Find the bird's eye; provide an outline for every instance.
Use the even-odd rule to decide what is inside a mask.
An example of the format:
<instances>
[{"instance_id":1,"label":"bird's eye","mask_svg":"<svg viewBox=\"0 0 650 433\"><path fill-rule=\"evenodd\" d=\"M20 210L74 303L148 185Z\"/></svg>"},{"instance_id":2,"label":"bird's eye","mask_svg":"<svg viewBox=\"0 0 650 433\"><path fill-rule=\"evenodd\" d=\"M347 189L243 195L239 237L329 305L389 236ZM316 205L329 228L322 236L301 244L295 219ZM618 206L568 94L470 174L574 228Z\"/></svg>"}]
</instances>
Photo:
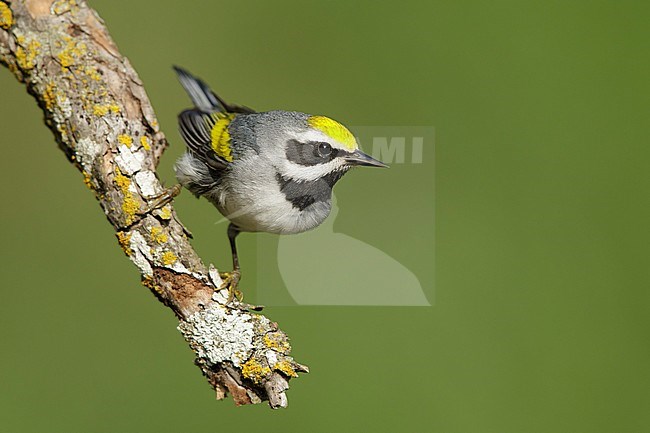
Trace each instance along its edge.
<instances>
[{"instance_id":1,"label":"bird's eye","mask_svg":"<svg viewBox=\"0 0 650 433\"><path fill-rule=\"evenodd\" d=\"M318 154L322 157L326 157L330 155L332 151L331 145L330 144L325 142L322 142L318 144L317 149Z\"/></svg>"}]
</instances>

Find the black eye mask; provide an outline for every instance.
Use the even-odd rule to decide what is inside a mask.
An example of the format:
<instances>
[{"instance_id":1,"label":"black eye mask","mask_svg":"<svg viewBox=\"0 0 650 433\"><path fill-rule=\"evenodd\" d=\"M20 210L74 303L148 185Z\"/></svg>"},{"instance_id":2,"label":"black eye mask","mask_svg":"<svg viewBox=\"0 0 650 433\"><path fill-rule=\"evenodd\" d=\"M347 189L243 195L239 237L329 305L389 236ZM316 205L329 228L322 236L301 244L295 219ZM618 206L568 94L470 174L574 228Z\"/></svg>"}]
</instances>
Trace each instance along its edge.
<instances>
[{"instance_id":1,"label":"black eye mask","mask_svg":"<svg viewBox=\"0 0 650 433\"><path fill-rule=\"evenodd\" d=\"M287 141L286 150L286 156L288 160L297 164L305 166L310 166L327 163L336 158L342 152L338 149L332 148L329 143L321 142L312 142L302 143L294 139Z\"/></svg>"}]
</instances>

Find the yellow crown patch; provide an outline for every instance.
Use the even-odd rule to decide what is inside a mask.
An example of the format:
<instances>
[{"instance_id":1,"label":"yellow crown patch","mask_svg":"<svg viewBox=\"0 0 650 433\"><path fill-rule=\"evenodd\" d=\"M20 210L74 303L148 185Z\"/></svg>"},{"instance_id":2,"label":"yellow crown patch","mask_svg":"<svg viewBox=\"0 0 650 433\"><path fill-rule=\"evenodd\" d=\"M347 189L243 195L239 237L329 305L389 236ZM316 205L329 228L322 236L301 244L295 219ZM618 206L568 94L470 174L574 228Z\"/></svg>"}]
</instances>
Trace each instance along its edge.
<instances>
[{"instance_id":1,"label":"yellow crown patch","mask_svg":"<svg viewBox=\"0 0 650 433\"><path fill-rule=\"evenodd\" d=\"M344 126L336 121L324 116L311 116L308 120L308 124L312 127L324 133L328 136L344 145L348 150L354 150L358 148L357 142L353 134Z\"/></svg>"},{"instance_id":2,"label":"yellow crown patch","mask_svg":"<svg viewBox=\"0 0 650 433\"><path fill-rule=\"evenodd\" d=\"M219 113L214 115L216 121L211 131L211 147L217 155L229 162L233 161L232 153L230 145L230 135L228 129L229 124L235 116L234 114L225 114Z\"/></svg>"}]
</instances>

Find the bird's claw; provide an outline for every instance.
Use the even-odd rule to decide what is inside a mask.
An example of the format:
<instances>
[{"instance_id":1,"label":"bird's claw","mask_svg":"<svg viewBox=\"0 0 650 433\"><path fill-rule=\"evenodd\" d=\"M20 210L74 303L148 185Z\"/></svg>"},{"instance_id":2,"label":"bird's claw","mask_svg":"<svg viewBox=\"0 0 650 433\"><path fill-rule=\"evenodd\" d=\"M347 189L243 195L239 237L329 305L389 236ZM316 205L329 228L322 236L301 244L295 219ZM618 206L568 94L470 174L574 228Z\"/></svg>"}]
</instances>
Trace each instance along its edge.
<instances>
[{"instance_id":1,"label":"bird's claw","mask_svg":"<svg viewBox=\"0 0 650 433\"><path fill-rule=\"evenodd\" d=\"M240 271L236 270L231 271L233 272L220 272L219 274L223 281L221 286L219 290L228 289L228 296L226 304L230 304L236 298L241 302L243 296L237 288L241 277Z\"/></svg>"},{"instance_id":2,"label":"bird's claw","mask_svg":"<svg viewBox=\"0 0 650 433\"><path fill-rule=\"evenodd\" d=\"M228 289L228 296L226 300L225 305L246 310L261 311L263 306L252 305L243 302L243 293L238 288L239 281L241 277L241 274L239 270L234 270L230 272L220 272L219 274L222 279L222 284L218 290Z\"/></svg>"},{"instance_id":3,"label":"bird's claw","mask_svg":"<svg viewBox=\"0 0 650 433\"><path fill-rule=\"evenodd\" d=\"M169 188L166 188L163 192L158 195L154 197L154 201L148 206L143 214L149 213L157 209L160 209L171 202L174 198L180 194L182 187L179 183Z\"/></svg>"}]
</instances>

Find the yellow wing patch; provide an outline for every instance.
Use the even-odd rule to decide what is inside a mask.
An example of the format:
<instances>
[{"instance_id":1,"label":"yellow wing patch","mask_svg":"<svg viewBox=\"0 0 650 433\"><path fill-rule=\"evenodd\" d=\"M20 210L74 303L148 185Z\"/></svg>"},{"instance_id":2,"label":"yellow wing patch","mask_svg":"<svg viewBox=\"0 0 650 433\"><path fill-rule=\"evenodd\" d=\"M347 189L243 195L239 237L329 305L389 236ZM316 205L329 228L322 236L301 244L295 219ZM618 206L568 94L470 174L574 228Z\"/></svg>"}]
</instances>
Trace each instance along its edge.
<instances>
[{"instance_id":1,"label":"yellow wing patch","mask_svg":"<svg viewBox=\"0 0 650 433\"><path fill-rule=\"evenodd\" d=\"M218 156L229 162L233 161L232 151L230 145L230 135L228 130L228 126L235 116L235 114L230 114L216 113L215 116L216 121L211 131L211 147Z\"/></svg>"},{"instance_id":2,"label":"yellow wing patch","mask_svg":"<svg viewBox=\"0 0 650 433\"><path fill-rule=\"evenodd\" d=\"M346 127L334 120L324 116L311 116L308 120L308 124L312 127L324 133L333 139L341 143L349 150L354 150L358 148L357 142L354 136Z\"/></svg>"}]
</instances>

